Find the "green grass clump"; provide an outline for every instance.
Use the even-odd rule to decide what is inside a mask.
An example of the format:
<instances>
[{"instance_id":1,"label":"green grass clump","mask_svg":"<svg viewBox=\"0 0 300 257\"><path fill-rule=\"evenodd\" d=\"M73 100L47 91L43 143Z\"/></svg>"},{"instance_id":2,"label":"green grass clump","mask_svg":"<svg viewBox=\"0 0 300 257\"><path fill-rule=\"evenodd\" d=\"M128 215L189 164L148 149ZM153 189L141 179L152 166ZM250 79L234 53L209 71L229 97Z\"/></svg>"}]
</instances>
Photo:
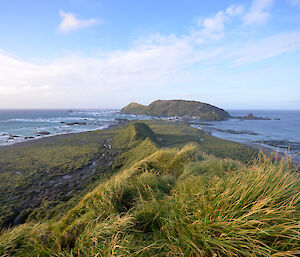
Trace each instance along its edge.
<instances>
[{"instance_id":1,"label":"green grass clump","mask_svg":"<svg viewBox=\"0 0 300 257\"><path fill-rule=\"evenodd\" d=\"M152 154L158 150L158 148L156 144L152 142L149 138L147 138L135 147L126 151L121 152L114 161L113 168L128 168L137 162Z\"/></svg>"},{"instance_id":2,"label":"green grass clump","mask_svg":"<svg viewBox=\"0 0 300 257\"><path fill-rule=\"evenodd\" d=\"M299 176L288 171L280 164L274 164L270 161L261 160L247 168L241 169L223 177L212 177L208 184L204 184L201 176L188 178L175 189L172 196L168 198L162 206L168 205L169 213L161 218L162 237L165 241L166 252L174 257L183 253L187 256L269 256L276 254L283 256L292 256L296 254L299 243L299 214L298 210L300 197L299 192L300 187Z\"/></svg>"},{"instance_id":3,"label":"green grass clump","mask_svg":"<svg viewBox=\"0 0 300 257\"><path fill-rule=\"evenodd\" d=\"M123 132L113 138L113 143L114 147L122 149L127 148L133 147L147 138L154 142L156 141L155 135L151 128L144 123L142 122L135 122L127 127Z\"/></svg>"}]
</instances>

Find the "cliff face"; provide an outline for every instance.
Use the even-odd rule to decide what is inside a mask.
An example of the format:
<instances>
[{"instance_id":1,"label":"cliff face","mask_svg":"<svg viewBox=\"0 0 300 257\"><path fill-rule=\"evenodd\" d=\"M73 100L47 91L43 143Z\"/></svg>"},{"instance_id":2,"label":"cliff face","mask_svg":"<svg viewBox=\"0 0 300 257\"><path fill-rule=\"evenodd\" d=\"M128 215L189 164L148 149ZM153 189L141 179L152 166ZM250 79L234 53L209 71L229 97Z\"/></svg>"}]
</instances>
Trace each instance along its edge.
<instances>
[{"instance_id":1,"label":"cliff face","mask_svg":"<svg viewBox=\"0 0 300 257\"><path fill-rule=\"evenodd\" d=\"M209 121L218 120L224 120L229 118L231 116L225 111L215 106L205 103L195 101L175 100L158 100L153 102L148 106L140 105L142 104L132 103L128 105L121 110L121 113L126 114L133 114L137 115L142 114L152 116L172 117L176 116L183 117L195 117L200 119Z\"/></svg>"}]
</instances>

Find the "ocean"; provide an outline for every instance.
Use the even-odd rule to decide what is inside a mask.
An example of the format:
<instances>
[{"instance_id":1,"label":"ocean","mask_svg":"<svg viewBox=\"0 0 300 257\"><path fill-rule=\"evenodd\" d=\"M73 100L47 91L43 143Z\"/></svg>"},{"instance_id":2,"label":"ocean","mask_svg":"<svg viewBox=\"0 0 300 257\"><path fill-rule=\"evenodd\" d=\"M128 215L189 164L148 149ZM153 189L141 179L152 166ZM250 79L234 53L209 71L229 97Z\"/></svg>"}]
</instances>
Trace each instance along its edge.
<instances>
[{"instance_id":1,"label":"ocean","mask_svg":"<svg viewBox=\"0 0 300 257\"><path fill-rule=\"evenodd\" d=\"M255 116L258 117L270 118L270 120L250 120L230 119L225 121L211 122L203 122L203 124L196 124L192 126L206 131L212 135L221 138L241 143L252 144L254 143L277 151L284 152L288 151L291 155L300 152L300 110L230 110L228 111L231 116L245 116L251 113Z\"/></svg>"},{"instance_id":2,"label":"ocean","mask_svg":"<svg viewBox=\"0 0 300 257\"><path fill-rule=\"evenodd\" d=\"M142 119L149 119L151 118L146 116L124 115L118 114L118 110L104 109L100 110L0 110L0 145L6 145L29 140L57 135L82 132L103 129L117 123L119 119L127 119L131 120Z\"/></svg>"},{"instance_id":3,"label":"ocean","mask_svg":"<svg viewBox=\"0 0 300 257\"><path fill-rule=\"evenodd\" d=\"M118 110L104 109L99 110L4 110L0 110L0 145L5 145L45 137L56 135L89 131L107 128L109 126L117 123L119 119L139 120L148 119L152 117L119 114ZM296 153L300 151L300 110L229 110L230 116L244 116L251 113L258 117L266 117L272 120L250 120L230 119L225 121L207 122L200 122L191 126L201 129L214 136L237 142L246 143L254 143L273 148L277 150L284 151L288 150L292 153Z\"/></svg>"}]
</instances>

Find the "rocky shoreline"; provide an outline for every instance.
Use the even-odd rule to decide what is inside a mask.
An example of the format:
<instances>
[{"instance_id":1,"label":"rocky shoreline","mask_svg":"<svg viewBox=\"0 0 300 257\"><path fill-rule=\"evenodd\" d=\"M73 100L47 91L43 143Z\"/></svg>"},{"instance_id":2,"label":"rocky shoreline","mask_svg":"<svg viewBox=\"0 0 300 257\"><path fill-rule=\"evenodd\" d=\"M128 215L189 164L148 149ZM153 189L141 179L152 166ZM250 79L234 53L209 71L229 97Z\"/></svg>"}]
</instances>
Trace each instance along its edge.
<instances>
[{"instance_id":1,"label":"rocky shoreline","mask_svg":"<svg viewBox=\"0 0 300 257\"><path fill-rule=\"evenodd\" d=\"M293 162L296 164L300 164L300 155L298 155L300 152L300 143L296 142L290 142L286 140L267 140L263 141L253 141L252 143L248 143L238 142L251 147L257 150L261 150L269 155L273 153L277 154L277 153L281 156L293 156ZM213 135L213 132L217 132L226 133L234 135L259 135L258 133L246 130L221 129L213 127L213 124L207 123L203 123L203 121L198 122L194 120L187 120L183 121L179 120L173 120L166 119L170 121L182 122L202 130L204 132L209 135ZM36 142L44 142L50 140L54 137L68 137L74 135L72 134L86 133L90 131L95 131L96 130L89 130L89 131L79 132L73 132L55 135L53 135L47 131L38 131L36 137L29 136L20 141L11 142L8 144L0 146L0 151L9 147L12 147L16 145L21 145L30 144ZM114 124L111 124L102 129L108 129L131 121L127 119L116 119ZM5 135L14 140L19 140L22 138L17 135ZM74 122L69 126L78 125L82 126L87 124L84 122ZM262 118L256 117L253 119L263 119L270 120L267 118ZM240 116L235 118L241 118Z\"/></svg>"},{"instance_id":2,"label":"rocky shoreline","mask_svg":"<svg viewBox=\"0 0 300 257\"><path fill-rule=\"evenodd\" d=\"M284 159L288 159L297 171L300 172L300 151L296 152L293 154L289 154L286 152L275 151L273 148L268 145L264 144L252 143L244 143L244 145L261 152L269 156L274 159L280 160L284 158Z\"/></svg>"},{"instance_id":3,"label":"rocky shoreline","mask_svg":"<svg viewBox=\"0 0 300 257\"><path fill-rule=\"evenodd\" d=\"M248 146L256 150L261 151L266 154L270 156L279 156L281 160L284 156L286 158L290 158L295 167L300 171L300 142L291 142L287 140L270 140L254 141L246 143L241 141L236 140L235 142ZM244 130L220 129L212 126L214 124L196 123L191 121L186 123L196 128L201 129L205 133L212 136L214 132L219 132L234 135L245 135L256 136L260 134L255 132ZM227 139L223 137L219 137L227 140L232 141L234 140Z\"/></svg>"},{"instance_id":4,"label":"rocky shoreline","mask_svg":"<svg viewBox=\"0 0 300 257\"><path fill-rule=\"evenodd\" d=\"M118 123L111 124L101 129L89 130L81 132L72 132L61 134L53 135L49 134L45 136L41 137L42 136L32 137L27 137L27 140L12 142L10 144L0 145L0 151L3 150L17 146L35 144L35 143L46 142L50 142L55 138L63 138L72 136L76 134L81 134L88 133L94 131L111 129L112 128L117 127L124 124L129 121L121 120L123 121L116 122Z\"/></svg>"},{"instance_id":5,"label":"rocky shoreline","mask_svg":"<svg viewBox=\"0 0 300 257\"><path fill-rule=\"evenodd\" d=\"M37 140L43 140L41 139L47 140L52 137L66 136L74 134L83 133L93 131L101 130L110 128L120 124L124 124L130 120L124 119L115 119L114 123L107 124L106 126L102 126L98 128L78 132L74 131L67 131L63 133L56 134L52 134L51 132L44 130L46 131L37 131L35 132L36 136L26 136L7 134L1 134L1 136L6 137L6 143L1 145L0 144L0 148L14 145L19 144L25 144L33 142ZM65 124L69 126L75 126L73 125L84 126L88 124L85 122L74 122L70 123L62 122Z\"/></svg>"}]
</instances>

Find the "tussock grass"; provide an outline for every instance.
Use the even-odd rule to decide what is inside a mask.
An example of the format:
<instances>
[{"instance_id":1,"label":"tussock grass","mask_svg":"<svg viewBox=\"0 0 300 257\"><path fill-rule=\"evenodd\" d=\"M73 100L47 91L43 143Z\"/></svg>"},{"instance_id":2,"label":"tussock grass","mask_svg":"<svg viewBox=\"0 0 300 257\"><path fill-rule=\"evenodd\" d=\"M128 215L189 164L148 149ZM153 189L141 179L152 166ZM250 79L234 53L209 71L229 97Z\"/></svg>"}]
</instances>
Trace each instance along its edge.
<instances>
[{"instance_id":1,"label":"tussock grass","mask_svg":"<svg viewBox=\"0 0 300 257\"><path fill-rule=\"evenodd\" d=\"M108 180L90 193L57 224L25 224L4 232L0 235L0 253L9 256L33 256L39 254L43 256L113 256L282 256L296 256L300 238L299 211L300 190L299 175L292 171L287 161L273 162L264 155L248 166L235 161L223 160L208 156L198 156L197 148L193 144L181 149L166 149L158 151ZM180 165L174 165L180 158Z\"/></svg>"},{"instance_id":2,"label":"tussock grass","mask_svg":"<svg viewBox=\"0 0 300 257\"><path fill-rule=\"evenodd\" d=\"M166 243L170 254L175 256L183 253L188 256L270 256L274 254L286 256L292 256L296 254L299 243L299 213L297 209L299 205L299 176L288 171L284 162L274 164L264 156L260 158L251 167L238 170L232 174L226 175L222 178L213 176L208 184L204 184L201 178L189 178L177 188L171 198L167 200L170 205L168 215L162 218L162 226L163 236L169 239Z\"/></svg>"},{"instance_id":3,"label":"tussock grass","mask_svg":"<svg viewBox=\"0 0 300 257\"><path fill-rule=\"evenodd\" d=\"M147 138L151 139L151 141L155 142L156 138L154 133L149 126L142 122L135 122L128 126L123 132L118 135L114 137L113 142L114 147L119 148L128 148L136 145Z\"/></svg>"},{"instance_id":4,"label":"tussock grass","mask_svg":"<svg viewBox=\"0 0 300 257\"><path fill-rule=\"evenodd\" d=\"M300 185L299 174L293 171L288 160L274 161L263 155L260 156L251 163L225 158L218 158L203 150L208 144L199 142L199 134L192 134L183 146L181 136L194 131L184 127L177 132L178 139L166 136L167 131L158 135L164 139L159 144L150 138L157 138L158 125L151 122L153 130L141 125L138 140L132 139L136 136L115 146L118 149L125 149L116 160L114 165L121 165L120 169L90 192L73 208L58 220L39 223L26 223L0 232L0 256L180 256L296 256L300 241ZM224 142L215 153L225 153L228 145ZM136 133L136 127L132 126L129 131ZM168 126L168 133L175 128ZM235 147L233 153L237 153L239 148ZM160 148L164 143L166 148Z\"/></svg>"}]
</instances>

